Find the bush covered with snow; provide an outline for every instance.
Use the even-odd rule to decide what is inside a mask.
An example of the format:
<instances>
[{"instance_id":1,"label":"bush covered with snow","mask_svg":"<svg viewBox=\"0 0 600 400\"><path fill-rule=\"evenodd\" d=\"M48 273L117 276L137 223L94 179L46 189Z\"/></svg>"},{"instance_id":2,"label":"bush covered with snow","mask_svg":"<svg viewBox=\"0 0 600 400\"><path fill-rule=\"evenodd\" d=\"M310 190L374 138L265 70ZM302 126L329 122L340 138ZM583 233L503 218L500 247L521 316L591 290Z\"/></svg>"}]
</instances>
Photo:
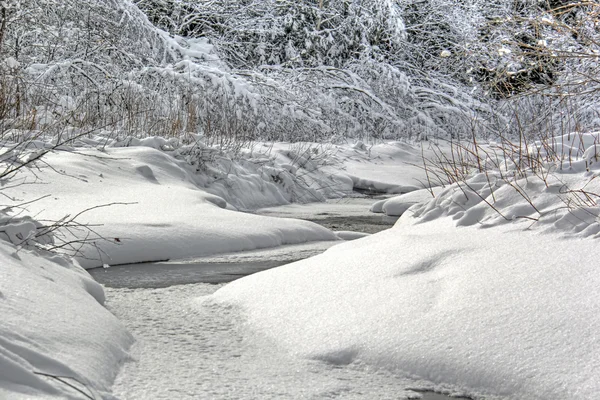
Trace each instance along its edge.
<instances>
[{"instance_id":1,"label":"bush covered with snow","mask_svg":"<svg viewBox=\"0 0 600 400\"><path fill-rule=\"evenodd\" d=\"M172 35L154 26L130 0L52 2L45 0L26 0L2 8L7 17L0 46L0 76L4 87L0 117L3 122L2 132L12 128L46 129L56 136L68 127L111 130L116 134L177 136L189 133L203 133L207 139L222 146L256 139L321 141L335 135L369 138L389 138L465 134L471 129L466 116L473 108L489 114L490 108L471 95L467 86L447 82L438 75L425 78L392 57L404 49L406 34L400 9L391 2L378 1L369 6L327 1L322 8L291 2L255 2L242 6L239 2L201 3L140 2L154 22L171 21L163 24ZM161 14L172 11L182 13L177 17Z\"/></svg>"}]
</instances>

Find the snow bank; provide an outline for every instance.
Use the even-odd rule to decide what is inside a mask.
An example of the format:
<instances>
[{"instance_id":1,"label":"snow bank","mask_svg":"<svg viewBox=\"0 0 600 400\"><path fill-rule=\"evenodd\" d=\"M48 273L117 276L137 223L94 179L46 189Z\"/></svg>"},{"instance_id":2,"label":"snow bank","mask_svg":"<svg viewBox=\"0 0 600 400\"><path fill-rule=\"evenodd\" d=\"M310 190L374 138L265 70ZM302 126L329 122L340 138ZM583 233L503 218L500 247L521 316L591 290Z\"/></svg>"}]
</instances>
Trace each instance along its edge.
<instances>
[{"instance_id":1,"label":"snow bank","mask_svg":"<svg viewBox=\"0 0 600 400\"><path fill-rule=\"evenodd\" d=\"M401 216L407 209L416 204L425 203L429 201L442 191L442 188L438 187L434 187L430 189L422 189L418 190L388 199L379 200L371 206L370 211L374 213L383 213L389 216Z\"/></svg>"},{"instance_id":2,"label":"snow bank","mask_svg":"<svg viewBox=\"0 0 600 400\"><path fill-rule=\"evenodd\" d=\"M592 156L589 151L594 152L593 157L595 158L597 148L600 143L600 133L588 133L575 132L551 138L547 141L536 141L534 145L534 149L529 152L533 155L539 155L543 157L555 157L560 160L571 160L581 158L588 161ZM597 162L597 158L593 161Z\"/></svg>"},{"instance_id":3,"label":"snow bank","mask_svg":"<svg viewBox=\"0 0 600 400\"><path fill-rule=\"evenodd\" d=\"M455 184L445 189L434 199L428 202L414 205L401 218L418 218L418 222L425 222L446 216L451 217L457 226L479 225L483 227L493 227L510 223L520 223L522 229L538 229L553 233L579 237L597 237L600 232L600 206L596 204L596 193L600 193L600 182L590 172L576 173L566 170L561 173L554 173L542 179L538 176L532 176L506 181L489 174L477 174L466 181Z\"/></svg>"},{"instance_id":4,"label":"snow bank","mask_svg":"<svg viewBox=\"0 0 600 400\"><path fill-rule=\"evenodd\" d=\"M0 398L82 398L69 384L93 398L109 397L110 387L132 339L118 320L103 307L104 297L103 289L80 267L65 258L55 256L49 259L0 240L0 316Z\"/></svg>"},{"instance_id":5,"label":"snow bank","mask_svg":"<svg viewBox=\"0 0 600 400\"><path fill-rule=\"evenodd\" d=\"M551 398L592 399L600 389L597 373L600 363L600 341L595 333L600 329L600 298L595 295L600 279L597 269L597 244L593 241L557 240L555 236L516 231L509 225L491 230L483 230L472 227L456 229L450 219L443 218L424 224L400 223L393 229L356 241L336 246L318 256L236 281L217 292L215 300L240 305L253 327L274 338L293 353L335 364L346 364L357 360L440 384L449 384L473 394L493 394L515 399L547 399Z\"/></svg>"},{"instance_id":6,"label":"snow bank","mask_svg":"<svg viewBox=\"0 0 600 400\"><path fill-rule=\"evenodd\" d=\"M572 159L549 165L545 169L522 174L515 169L482 172L438 191L436 198L414 204L405 211L394 228L362 239L334 246L321 255L238 280L218 291L212 299L241 308L252 328L269 336L296 355L339 365L361 362L409 377L427 380L437 387L489 398L518 399L592 399L600 390L597 374L600 364L599 316L600 298L596 294L600 279L597 269L597 241L583 238L600 236L597 166L592 160L593 138L582 138L592 144ZM411 203L408 196L422 196L418 192L390 200L390 209L399 213ZM372 207L384 211L387 201Z\"/></svg>"},{"instance_id":7,"label":"snow bank","mask_svg":"<svg viewBox=\"0 0 600 400\"><path fill-rule=\"evenodd\" d=\"M329 168L323 168L332 173L347 175L352 181L355 189L374 192L395 194L406 193L428 186L426 173L421 167L423 163L421 156L423 152L426 156L432 154L432 150L428 148L428 142L417 145L401 142L391 142L374 145L367 145L360 143L351 146L345 145L336 147L335 157L339 160L341 165L335 164Z\"/></svg>"},{"instance_id":8,"label":"snow bank","mask_svg":"<svg viewBox=\"0 0 600 400\"><path fill-rule=\"evenodd\" d=\"M193 143L186 145L176 138L167 139L159 137L116 139L100 135L78 138L73 147L62 147L57 151L44 156L44 163L36 173L36 184L5 189L6 193L15 199L14 204L45 196L49 196L27 205L29 213L41 213L47 222L78 214L76 223L91 224L91 230L75 226L68 236L60 238L65 242L84 239L89 242L80 249L78 242L62 247L81 252L78 259L84 267L177 259L314 241L339 239L334 233L309 222L273 219L234 212L230 209L252 210L262 207L300 202L323 201L327 198L343 196L358 188L392 192L414 191L422 171L415 165L421 150L409 144L397 142L373 147L307 143L257 144L232 155L207 146L197 137ZM23 170L15 179L31 179L27 171ZM40 142L37 151L49 147L49 143Z\"/></svg>"},{"instance_id":9,"label":"snow bank","mask_svg":"<svg viewBox=\"0 0 600 400\"><path fill-rule=\"evenodd\" d=\"M336 235L341 239L346 240L346 241L359 239L371 235L368 233L359 232L351 231L335 231Z\"/></svg>"},{"instance_id":10,"label":"snow bank","mask_svg":"<svg viewBox=\"0 0 600 400\"><path fill-rule=\"evenodd\" d=\"M79 261L86 268L97 266L190 257L323 240L338 240L334 233L316 224L305 221L265 217L222 209L227 203L222 199L199 189L196 179L204 179L204 175L196 174L193 167L184 161L180 161L161 151L148 147L130 147L126 148L108 148L103 152L89 149L72 152L57 152L46 155L44 161L53 168L44 168L36 172L41 184L18 186L3 192L16 198L15 202L51 195L27 206L30 213L40 213L48 220L58 220L68 214L72 216L88 209L75 220L81 224L90 224L91 230L72 228L75 237L68 236L61 239L67 241L89 237L94 241L80 249ZM261 188L247 188L247 197ZM101 205L109 206L89 209Z\"/></svg>"}]
</instances>

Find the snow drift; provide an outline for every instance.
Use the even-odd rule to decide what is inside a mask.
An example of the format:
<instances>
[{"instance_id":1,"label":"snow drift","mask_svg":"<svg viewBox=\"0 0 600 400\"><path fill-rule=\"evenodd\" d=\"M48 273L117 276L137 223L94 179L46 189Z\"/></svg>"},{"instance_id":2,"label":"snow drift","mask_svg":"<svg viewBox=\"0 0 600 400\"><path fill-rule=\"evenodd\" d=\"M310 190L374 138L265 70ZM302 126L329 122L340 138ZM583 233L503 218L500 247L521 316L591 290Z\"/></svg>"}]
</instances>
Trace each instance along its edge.
<instances>
[{"instance_id":1,"label":"snow drift","mask_svg":"<svg viewBox=\"0 0 600 400\"><path fill-rule=\"evenodd\" d=\"M597 238L600 233L597 170L594 138L583 135L580 140L590 146L581 150L576 143L565 158L547 164L545 172L519 174L515 168L476 174L438 191L436 198L410 206L392 229L352 242L335 246L318 256L254 275L231 283L214 294L214 301L236 305L243 312L251 328L269 336L295 355L339 365L361 362L406 376L429 381L436 389L486 398L519 399L591 399L599 392L600 344L598 337L600 300L595 291L600 282L597 266ZM417 193L389 200L392 207L405 207Z\"/></svg>"},{"instance_id":2,"label":"snow drift","mask_svg":"<svg viewBox=\"0 0 600 400\"><path fill-rule=\"evenodd\" d=\"M78 264L60 256L43 256L4 241L0 241L0 312L2 318L0 325L0 398L81 398L81 392L90 397L110 397L110 389L119 365L126 356L126 351L132 342L132 338L118 320L103 307L104 299L103 289Z\"/></svg>"},{"instance_id":3,"label":"snow drift","mask_svg":"<svg viewBox=\"0 0 600 400\"><path fill-rule=\"evenodd\" d=\"M486 230L469 227L456 229L448 218L422 224L400 223L395 228L361 240L336 246L319 256L245 278L230 284L216 293L215 299L237 305L243 309L252 327L274 338L291 352L334 364L345 364L360 360L374 366L425 379L441 387L450 384L454 389L471 394L505 396L512 399L592 399L600 389L596 374L600 364L600 342L595 333L600 327L597 311L600 301L594 293L600 282L596 268L597 250L595 241L568 241L529 232L515 231L512 225Z\"/></svg>"}]
</instances>

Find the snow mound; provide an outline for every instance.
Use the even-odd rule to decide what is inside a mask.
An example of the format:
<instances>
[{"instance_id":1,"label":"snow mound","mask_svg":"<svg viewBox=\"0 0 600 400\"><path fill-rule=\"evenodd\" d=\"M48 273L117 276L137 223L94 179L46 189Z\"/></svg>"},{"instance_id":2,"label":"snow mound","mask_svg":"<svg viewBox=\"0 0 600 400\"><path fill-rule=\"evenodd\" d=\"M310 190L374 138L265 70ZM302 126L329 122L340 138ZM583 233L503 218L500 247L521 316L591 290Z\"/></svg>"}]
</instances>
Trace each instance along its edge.
<instances>
[{"instance_id":1,"label":"snow mound","mask_svg":"<svg viewBox=\"0 0 600 400\"><path fill-rule=\"evenodd\" d=\"M374 213L383 213L389 216L401 216L407 209L416 204L428 202L438 194L441 193L442 189L438 187L434 187L430 189L422 189L418 190L388 199L385 199L378 201L371 206L370 211Z\"/></svg>"},{"instance_id":2,"label":"snow mound","mask_svg":"<svg viewBox=\"0 0 600 400\"><path fill-rule=\"evenodd\" d=\"M598 193L600 189L600 182L585 172L576 174L567 171L553 173L542 178L538 176L530 176L508 180L500 179L490 174L477 174L465 181L456 183L441 191L436 198L426 203L414 204L400 219L399 224L415 218L418 224L449 215L457 226L465 226L478 225L482 227L492 227L504 224L517 222L523 224L525 228L538 228L546 231L583 237L596 236L600 231L600 226L598 218L600 207L596 202L594 193Z\"/></svg>"},{"instance_id":3,"label":"snow mound","mask_svg":"<svg viewBox=\"0 0 600 400\"><path fill-rule=\"evenodd\" d=\"M228 210L226 199L206 192L202 186L211 172L197 173L194 166L183 160L179 160L160 150L145 146L106 148L103 152L93 149L48 153L43 160L52 168L41 167L35 174L43 184L13 187L4 191L19 202L52 194L26 206L31 214L41 212L47 221L56 221L67 215L74 216L86 209L76 220L78 224L88 225L90 229L80 226L74 227L69 231L74 234L60 237L65 243L72 242L76 245L64 247L78 250L78 260L86 268L110 265L191 257L324 240L339 240L334 233L316 224L305 221L265 217ZM243 202L253 202L252 197L261 192L259 187L240 178L241 190L235 191ZM88 242L81 249L76 241L88 238ZM274 195L279 192L265 190L266 196ZM212 191L219 193L217 184L212 184ZM21 174L27 178L26 171Z\"/></svg>"},{"instance_id":4,"label":"snow mound","mask_svg":"<svg viewBox=\"0 0 600 400\"><path fill-rule=\"evenodd\" d=\"M370 236L370 234L368 233L359 232L351 231L335 231L336 235L341 239L346 240L346 241L359 239L365 237Z\"/></svg>"},{"instance_id":5,"label":"snow mound","mask_svg":"<svg viewBox=\"0 0 600 400\"><path fill-rule=\"evenodd\" d=\"M596 242L560 240L553 236L513 230L509 224L489 231L472 227L456 228L448 217L427 223L418 224L400 223L394 228L361 240L335 246L319 256L241 279L219 290L214 296L215 301L238 305L244 312L251 326L276 340L292 353L338 365L360 360L377 367L424 379L438 385L449 384L474 394L496 395L512 399L593 399L600 389L597 373L600 363L600 342L595 334L600 328L600 299L594 294L600 281L596 266ZM509 257L507 251L519 257Z\"/></svg>"},{"instance_id":6,"label":"snow mound","mask_svg":"<svg viewBox=\"0 0 600 400\"><path fill-rule=\"evenodd\" d=\"M428 143L414 144L403 142L390 142L366 146L363 142L350 146L337 146L333 158L339 162L323 169L333 174L342 174L350 178L354 189L371 192L395 194L407 193L428 186L426 172L420 167L423 165L422 154L427 156L432 154L432 149L428 148Z\"/></svg>"},{"instance_id":7,"label":"snow mound","mask_svg":"<svg viewBox=\"0 0 600 400\"><path fill-rule=\"evenodd\" d=\"M567 157L543 158L533 169L502 162L505 167L479 172L437 191L436 197L424 202L419 191L373 205L372 210L403 214L392 229L352 242L335 246L318 256L241 279L217 291L212 299L241 308L252 328L272 338L287 350L299 356L338 365L360 362L410 377L427 380L440 389L448 386L475 396L509 399L593 399L600 390L597 372L600 367L600 343L598 339L600 299L595 293L600 280L597 270L597 242L582 237L600 237L600 194L594 134L571 137Z\"/></svg>"},{"instance_id":8,"label":"snow mound","mask_svg":"<svg viewBox=\"0 0 600 400\"><path fill-rule=\"evenodd\" d=\"M408 182L419 183L408 176L420 176L420 169L414 165L421 150L412 145L397 142L356 149L348 145L301 143L256 144L233 155L208 146L197 137L192 144L184 144L180 139L155 137L116 139L100 134L78 138L73 145L45 155L35 178L39 185L18 186L4 189L18 204L38 197L42 199L27 205L29 213L43 212L46 223L77 215L76 224L89 225L90 230L80 225L59 237L61 249L79 252L79 262L87 268L109 265L177 259L314 241L337 240L338 236L326 229L309 222L274 219L233 212L234 209L249 210L294 202L310 202L342 197L359 188L388 192L403 192L418 189ZM31 179L26 169L20 171L16 179ZM40 141L40 149L48 149L48 143ZM79 135L75 130L64 135ZM380 168L383 172L379 174L372 172ZM81 239L87 242L80 249Z\"/></svg>"},{"instance_id":9,"label":"snow mound","mask_svg":"<svg viewBox=\"0 0 600 400\"><path fill-rule=\"evenodd\" d=\"M0 240L0 314L2 318L0 325L0 398L80 398L79 390L94 398L109 398L111 386L121 361L126 357L126 351L132 342L132 338L118 320L103 307L104 297L103 289L80 267L68 259L57 256L43 258L35 253L15 246Z\"/></svg>"},{"instance_id":10,"label":"snow mound","mask_svg":"<svg viewBox=\"0 0 600 400\"><path fill-rule=\"evenodd\" d=\"M543 142L539 141L535 142L534 150L529 152L533 155L538 155L545 157L555 158L561 160L570 160L580 158L589 159L593 152L595 156L597 146L600 144L600 133L586 133L575 132L552 138Z\"/></svg>"}]
</instances>

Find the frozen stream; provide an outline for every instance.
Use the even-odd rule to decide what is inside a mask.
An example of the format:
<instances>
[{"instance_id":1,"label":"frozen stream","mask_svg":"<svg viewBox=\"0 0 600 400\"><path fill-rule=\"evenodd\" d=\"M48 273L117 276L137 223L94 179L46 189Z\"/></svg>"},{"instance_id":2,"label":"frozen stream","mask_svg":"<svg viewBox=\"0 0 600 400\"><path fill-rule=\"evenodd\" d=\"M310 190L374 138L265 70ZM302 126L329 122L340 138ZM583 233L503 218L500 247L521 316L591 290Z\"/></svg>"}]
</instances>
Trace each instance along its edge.
<instances>
[{"instance_id":1,"label":"frozen stream","mask_svg":"<svg viewBox=\"0 0 600 400\"><path fill-rule=\"evenodd\" d=\"M108 306L127 326L137 339L132 351L132 360L124 365L114 385L114 394L122 399L390 399L417 398L418 394L406 389L420 384L357 363L341 367L317 361L297 358L278 349L262 337L246 329L236 310L214 304L206 297L223 285L192 284L156 289L107 289ZM428 393L422 398L431 400L446 399L447 397Z\"/></svg>"},{"instance_id":2,"label":"frozen stream","mask_svg":"<svg viewBox=\"0 0 600 400\"><path fill-rule=\"evenodd\" d=\"M413 391L409 388L428 388L427 383L413 380L369 367L358 362L342 366L333 365L320 361L303 359L288 353L247 327L236 309L213 303L209 296L227 282L242 276L316 254L323 251L336 242L322 242L177 262L117 267L90 271L95 278L106 285L107 306L127 327L138 340L131 350L131 360L123 366L114 384L114 394L122 399L396 399L422 398L428 400L442 400L451 398L437 393ZM349 221L356 219L362 228L372 224L370 230L378 230L377 225L386 226L361 210L363 199L330 205L318 205L310 218L309 206L291 206L260 211L271 215L304 217L311 220L326 219L331 224L337 224L346 213L343 230L355 230Z\"/></svg>"}]
</instances>

